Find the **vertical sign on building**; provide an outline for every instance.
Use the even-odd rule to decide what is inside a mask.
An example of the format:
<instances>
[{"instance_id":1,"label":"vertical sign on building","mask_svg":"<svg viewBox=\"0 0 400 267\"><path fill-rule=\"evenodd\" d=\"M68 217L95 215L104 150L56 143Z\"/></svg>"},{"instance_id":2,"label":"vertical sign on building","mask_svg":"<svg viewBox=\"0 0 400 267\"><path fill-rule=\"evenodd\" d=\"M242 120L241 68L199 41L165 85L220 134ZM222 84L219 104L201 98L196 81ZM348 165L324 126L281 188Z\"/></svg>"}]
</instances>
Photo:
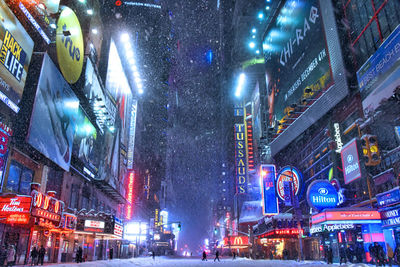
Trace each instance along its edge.
<instances>
[{"instance_id":1,"label":"vertical sign on building","mask_svg":"<svg viewBox=\"0 0 400 267\"><path fill-rule=\"evenodd\" d=\"M9 138L12 134L12 130L6 125L4 123L0 122L0 177L1 181L0 188L1 189L3 185L3 174L4 172L8 154L8 144Z\"/></svg>"},{"instance_id":2,"label":"vertical sign on building","mask_svg":"<svg viewBox=\"0 0 400 267\"><path fill-rule=\"evenodd\" d=\"M135 99L133 99L132 104L131 116L130 120L129 137L129 142L127 160L127 169L132 169L133 167L134 150L135 138L136 121L137 107L137 100Z\"/></svg>"},{"instance_id":3,"label":"vertical sign on building","mask_svg":"<svg viewBox=\"0 0 400 267\"><path fill-rule=\"evenodd\" d=\"M274 215L279 214L278 200L277 197L275 187L276 169L275 165L269 164L263 164L260 168L260 175L262 180L262 184L263 214L266 215Z\"/></svg>"},{"instance_id":4,"label":"vertical sign on building","mask_svg":"<svg viewBox=\"0 0 400 267\"><path fill-rule=\"evenodd\" d=\"M235 124L235 156L236 176L237 190L237 194L243 194L247 192L247 164L246 141L245 124Z\"/></svg>"},{"instance_id":5,"label":"vertical sign on building","mask_svg":"<svg viewBox=\"0 0 400 267\"><path fill-rule=\"evenodd\" d=\"M254 162L254 154L253 135L253 119L252 115L248 110L247 108L245 109L246 113L245 123L246 125L246 143L248 159L248 168L249 172L255 171ZM251 112L251 102L250 105L250 109L249 109Z\"/></svg>"},{"instance_id":6,"label":"vertical sign on building","mask_svg":"<svg viewBox=\"0 0 400 267\"><path fill-rule=\"evenodd\" d=\"M133 189L135 173L133 170L127 172L128 177L126 195L126 199L128 202L128 204L126 206L126 219L129 220L132 218L133 208Z\"/></svg>"}]
</instances>

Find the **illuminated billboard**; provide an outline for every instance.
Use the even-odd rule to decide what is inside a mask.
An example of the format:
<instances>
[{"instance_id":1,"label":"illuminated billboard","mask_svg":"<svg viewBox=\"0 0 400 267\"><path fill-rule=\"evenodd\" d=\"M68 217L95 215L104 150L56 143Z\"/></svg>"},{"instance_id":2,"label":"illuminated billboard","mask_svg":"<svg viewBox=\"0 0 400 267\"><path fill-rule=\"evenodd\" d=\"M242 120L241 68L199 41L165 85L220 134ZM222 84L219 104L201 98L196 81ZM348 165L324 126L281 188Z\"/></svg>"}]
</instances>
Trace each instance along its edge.
<instances>
[{"instance_id":1,"label":"illuminated billboard","mask_svg":"<svg viewBox=\"0 0 400 267\"><path fill-rule=\"evenodd\" d=\"M76 127L76 120L78 113L79 101L55 65L47 54L45 54L43 61L30 123L30 127L28 135L28 143L65 170L69 172L70 163L72 152L72 148Z\"/></svg>"},{"instance_id":2,"label":"illuminated billboard","mask_svg":"<svg viewBox=\"0 0 400 267\"><path fill-rule=\"evenodd\" d=\"M129 134L130 118L132 102L132 95L129 83L122 66L121 60L118 53L118 50L113 40L111 40L110 48L108 65L105 85L106 89L111 95L116 104L118 111L120 119L121 139L121 143L126 147L128 146Z\"/></svg>"},{"instance_id":3,"label":"illuminated billboard","mask_svg":"<svg viewBox=\"0 0 400 267\"><path fill-rule=\"evenodd\" d=\"M247 164L246 141L246 131L245 124L235 124L235 146L236 180L236 184L237 188L236 193L241 194L247 193L247 172L248 172L247 168L248 164Z\"/></svg>"},{"instance_id":4,"label":"illuminated billboard","mask_svg":"<svg viewBox=\"0 0 400 267\"><path fill-rule=\"evenodd\" d=\"M0 99L16 113L19 111L19 107L17 106L21 99L25 84L28 70L33 50L34 43L24 28L3 0L0 0Z\"/></svg>"},{"instance_id":5,"label":"illuminated billboard","mask_svg":"<svg viewBox=\"0 0 400 267\"><path fill-rule=\"evenodd\" d=\"M262 45L266 69L265 75L268 99L268 123L273 130L271 146L272 156L278 152L319 119L347 95L348 89L344 73L344 65L341 56L340 46L332 4L328 1L312 0L300 0L298 1L286 1L268 28L264 36ZM327 37L330 41L326 42Z\"/></svg>"},{"instance_id":6,"label":"illuminated billboard","mask_svg":"<svg viewBox=\"0 0 400 267\"><path fill-rule=\"evenodd\" d=\"M77 124L75 136L74 137L73 148L72 152L74 157L78 158L82 162L84 166L90 170L91 172L85 171L84 167L82 171L88 173L91 177L90 173L93 175L97 172L98 168L98 155L99 153L97 144L99 141L96 128L92 124L87 116L80 107L77 115L77 119L76 124Z\"/></svg>"},{"instance_id":7,"label":"illuminated billboard","mask_svg":"<svg viewBox=\"0 0 400 267\"><path fill-rule=\"evenodd\" d=\"M343 147L341 151L341 156L343 171L343 173L345 184L347 184L351 182L360 178L365 175L364 167L360 160L358 148L360 145L357 141L356 137L344 146Z\"/></svg>"}]
</instances>

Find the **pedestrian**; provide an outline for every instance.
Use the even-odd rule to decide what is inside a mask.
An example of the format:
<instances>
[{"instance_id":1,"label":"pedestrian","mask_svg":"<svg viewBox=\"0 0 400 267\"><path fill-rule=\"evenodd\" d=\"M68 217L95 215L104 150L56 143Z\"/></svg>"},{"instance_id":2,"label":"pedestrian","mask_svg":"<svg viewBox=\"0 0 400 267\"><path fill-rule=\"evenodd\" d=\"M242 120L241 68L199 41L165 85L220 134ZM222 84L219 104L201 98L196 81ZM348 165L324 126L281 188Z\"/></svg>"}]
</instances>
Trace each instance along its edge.
<instances>
[{"instance_id":1,"label":"pedestrian","mask_svg":"<svg viewBox=\"0 0 400 267\"><path fill-rule=\"evenodd\" d=\"M393 250L389 244L386 244L387 249L387 253L388 263L390 267L392 267L394 254Z\"/></svg>"},{"instance_id":2,"label":"pedestrian","mask_svg":"<svg viewBox=\"0 0 400 267\"><path fill-rule=\"evenodd\" d=\"M398 245L397 245L394 252L394 260L396 264L399 264L400 262L400 246Z\"/></svg>"},{"instance_id":3,"label":"pedestrian","mask_svg":"<svg viewBox=\"0 0 400 267\"><path fill-rule=\"evenodd\" d=\"M298 257L298 251L295 249L293 252L293 257L295 261L300 261Z\"/></svg>"},{"instance_id":4,"label":"pedestrian","mask_svg":"<svg viewBox=\"0 0 400 267\"><path fill-rule=\"evenodd\" d=\"M214 263L216 260L220 261L219 256L219 251L217 250L215 255L216 255L214 259Z\"/></svg>"},{"instance_id":5,"label":"pedestrian","mask_svg":"<svg viewBox=\"0 0 400 267\"><path fill-rule=\"evenodd\" d=\"M44 262L44 258L46 251L45 249L42 244L41 246L38 253L38 263L36 264L41 264L42 266Z\"/></svg>"},{"instance_id":6,"label":"pedestrian","mask_svg":"<svg viewBox=\"0 0 400 267\"><path fill-rule=\"evenodd\" d=\"M79 247L76 254L76 261L77 263L81 263L82 261L83 251L81 246L79 246Z\"/></svg>"},{"instance_id":7,"label":"pedestrian","mask_svg":"<svg viewBox=\"0 0 400 267\"><path fill-rule=\"evenodd\" d=\"M13 266L15 262L15 257L16 251L14 245L10 245L10 246L7 252L7 266Z\"/></svg>"},{"instance_id":8,"label":"pedestrian","mask_svg":"<svg viewBox=\"0 0 400 267\"><path fill-rule=\"evenodd\" d=\"M353 263L353 250L351 246L349 245L347 245L346 254L347 258L350 263Z\"/></svg>"},{"instance_id":9,"label":"pedestrian","mask_svg":"<svg viewBox=\"0 0 400 267\"><path fill-rule=\"evenodd\" d=\"M203 255L202 260L203 261L207 261L207 255L205 251L203 251L202 257Z\"/></svg>"},{"instance_id":10,"label":"pedestrian","mask_svg":"<svg viewBox=\"0 0 400 267\"><path fill-rule=\"evenodd\" d=\"M36 247L33 247L33 248L30 254L31 260L31 266L36 265L37 261L38 253L38 251Z\"/></svg>"},{"instance_id":11,"label":"pedestrian","mask_svg":"<svg viewBox=\"0 0 400 267\"><path fill-rule=\"evenodd\" d=\"M155 250L152 251L152 257L154 261L155 259Z\"/></svg>"},{"instance_id":12,"label":"pedestrian","mask_svg":"<svg viewBox=\"0 0 400 267\"><path fill-rule=\"evenodd\" d=\"M288 254L289 254L287 249L285 248L282 253L283 260L287 260L288 258Z\"/></svg>"},{"instance_id":13,"label":"pedestrian","mask_svg":"<svg viewBox=\"0 0 400 267\"><path fill-rule=\"evenodd\" d=\"M331 247L328 247L327 250L327 264L333 264L333 252Z\"/></svg>"},{"instance_id":14,"label":"pedestrian","mask_svg":"<svg viewBox=\"0 0 400 267\"><path fill-rule=\"evenodd\" d=\"M4 245L1 247L0 256L0 266L4 266L4 264L7 258L7 250L5 246Z\"/></svg>"},{"instance_id":15,"label":"pedestrian","mask_svg":"<svg viewBox=\"0 0 400 267\"><path fill-rule=\"evenodd\" d=\"M363 260L364 250L361 244L359 243L357 243L356 247L356 251L354 252L356 252L357 263L362 263Z\"/></svg>"},{"instance_id":16,"label":"pedestrian","mask_svg":"<svg viewBox=\"0 0 400 267\"><path fill-rule=\"evenodd\" d=\"M113 258L113 248L110 248L109 253L109 259L112 260Z\"/></svg>"},{"instance_id":17,"label":"pedestrian","mask_svg":"<svg viewBox=\"0 0 400 267\"><path fill-rule=\"evenodd\" d=\"M384 250L382 246L378 244L378 252L377 256L379 260L379 266L385 266L386 259L386 255Z\"/></svg>"},{"instance_id":18,"label":"pedestrian","mask_svg":"<svg viewBox=\"0 0 400 267\"><path fill-rule=\"evenodd\" d=\"M237 259L236 258L236 253L237 252L233 251L233 260Z\"/></svg>"},{"instance_id":19,"label":"pedestrian","mask_svg":"<svg viewBox=\"0 0 400 267\"><path fill-rule=\"evenodd\" d=\"M346 251L344 245L341 245L341 246L339 250L340 262L340 266L341 264L343 263L341 262L346 263Z\"/></svg>"}]
</instances>

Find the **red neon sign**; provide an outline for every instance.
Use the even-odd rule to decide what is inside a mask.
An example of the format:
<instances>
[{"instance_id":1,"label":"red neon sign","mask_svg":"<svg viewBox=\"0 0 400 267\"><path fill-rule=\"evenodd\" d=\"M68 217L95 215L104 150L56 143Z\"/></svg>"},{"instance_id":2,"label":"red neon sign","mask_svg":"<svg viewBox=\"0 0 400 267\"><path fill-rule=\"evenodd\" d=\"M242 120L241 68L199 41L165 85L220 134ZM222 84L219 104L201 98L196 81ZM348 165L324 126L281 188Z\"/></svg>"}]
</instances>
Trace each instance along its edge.
<instances>
[{"instance_id":1,"label":"red neon sign","mask_svg":"<svg viewBox=\"0 0 400 267\"><path fill-rule=\"evenodd\" d=\"M32 199L31 197L19 196L15 196L17 197L0 197L0 217L3 216L7 216L11 214L14 214L29 213L30 211Z\"/></svg>"},{"instance_id":2,"label":"red neon sign","mask_svg":"<svg viewBox=\"0 0 400 267\"><path fill-rule=\"evenodd\" d=\"M128 174L128 182L127 187L126 200L131 204L126 205L126 219L131 219L132 217L132 212L133 194L133 189L135 173L134 171L129 171Z\"/></svg>"},{"instance_id":3,"label":"red neon sign","mask_svg":"<svg viewBox=\"0 0 400 267\"><path fill-rule=\"evenodd\" d=\"M6 223L11 224L28 224L29 222L29 218L30 218L29 214L11 214L7 216Z\"/></svg>"},{"instance_id":4,"label":"red neon sign","mask_svg":"<svg viewBox=\"0 0 400 267\"><path fill-rule=\"evenodd\" d=\"M364 211L335 211L323 212L312 216L312 224L315 224L326 221L337 221L358 220L381 220L381 216L379 212L377 211L371 211L368 210Z\"/></svg>"},{"instance_id":5,"label":"red neon sign","mask_svg":"<svg viewBox=\"0 0 400 267\"><path fill-rule=\"evenodd\" d=\"M261 238L265 237L276 236L290 236L299 235L299 229L295 228L288 228L290 229L285 229L273 230L264 234L260 236Z\"/></svg>"}]
</instances>

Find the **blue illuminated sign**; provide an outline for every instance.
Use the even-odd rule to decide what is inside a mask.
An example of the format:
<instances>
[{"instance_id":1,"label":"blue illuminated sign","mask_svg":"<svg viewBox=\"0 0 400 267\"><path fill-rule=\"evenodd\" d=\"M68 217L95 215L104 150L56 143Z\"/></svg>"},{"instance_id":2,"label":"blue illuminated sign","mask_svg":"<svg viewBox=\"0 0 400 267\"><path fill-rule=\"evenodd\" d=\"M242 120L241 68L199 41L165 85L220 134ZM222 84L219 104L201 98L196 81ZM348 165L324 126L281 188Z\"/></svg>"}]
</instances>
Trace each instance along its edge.
<instances>
[{"instance_id":1,"label":"blue illuminated sign","mask_svg":"<svg viewBox=\"0 0 400 267\"><path fill-rule=\"evenodd\" d=\"M389 191L385 192L381 194L377 194L376 197L378 206L381 207L387 206L398 203L400 202L400 191L399 187L397 187Z\"/></svg>"},{"instance_id":2,"label":"blue illuminated sign","mask_svg":"<svg viewBox=\"0 0 400 267\"><path fill-rule=\"evenodd\" d=\"M51 41L50 40L36 21L23 4L20 1L19 6L19 7L29 20L42 37L46 42L48 44L50 44Z\"/></svg>"},{"instance_id":3,"label":"blue illuminated sign","mask_svg":"<svg viewBox=\"0 0 400 267\"><path fill-rule=\"evenodd\" d=\"M334 208L339 204L339 200L338 193L334 186L330 182L326 180L316 180L309 185L307 192L307 200L310 206L318 210L322 210L328 208Z\"/></svg>"},{"instance_id":4,"label":"blue illuminated sign","mask_svg":"<svg viewBox=\"0 0 400 267\"><path fill-rule=\"evenodd\" d=\"M260 174L262 181L263 203L263 214L266 215L274 215L279 214L278 200L277 197L275 187L276 168L275 165L269 164L267 165L261 165L260 170Z\"/></svg>"},{"instance_id":5,"label":"blue illuminated sign","mask_svg":"<svg viewBox=\"0 0 400 267\"><path fill-rule=\"evenodd\" d=\"M399 225L400 223L399 208L395 209L394 209L381 212L382 224L382 226L390 226Z\"/></svg>"}]
</instances>

